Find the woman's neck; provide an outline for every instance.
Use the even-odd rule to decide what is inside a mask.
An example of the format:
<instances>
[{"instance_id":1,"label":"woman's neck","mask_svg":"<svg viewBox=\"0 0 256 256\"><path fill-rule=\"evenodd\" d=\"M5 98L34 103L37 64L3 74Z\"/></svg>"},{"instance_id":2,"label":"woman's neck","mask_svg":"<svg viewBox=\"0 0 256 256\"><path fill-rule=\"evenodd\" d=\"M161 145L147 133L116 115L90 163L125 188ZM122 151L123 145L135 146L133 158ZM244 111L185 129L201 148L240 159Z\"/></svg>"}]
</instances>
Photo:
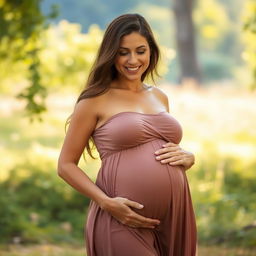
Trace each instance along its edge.
<instances>
[{"instance_id":1,"label":"woman's neck","mask_svg":"<svg viewBox=\"0 0 256 256\"><path fill-rule=\"evenodd\" d=\"M143 90L147 87L143 84L143 82L139 80L140 81L130 81L125 80L125 81L121 79L117 79L112 82L110 87L113 88L115 88L127 90L135 92L138 92Z\"/></svg>"}]
</instances>

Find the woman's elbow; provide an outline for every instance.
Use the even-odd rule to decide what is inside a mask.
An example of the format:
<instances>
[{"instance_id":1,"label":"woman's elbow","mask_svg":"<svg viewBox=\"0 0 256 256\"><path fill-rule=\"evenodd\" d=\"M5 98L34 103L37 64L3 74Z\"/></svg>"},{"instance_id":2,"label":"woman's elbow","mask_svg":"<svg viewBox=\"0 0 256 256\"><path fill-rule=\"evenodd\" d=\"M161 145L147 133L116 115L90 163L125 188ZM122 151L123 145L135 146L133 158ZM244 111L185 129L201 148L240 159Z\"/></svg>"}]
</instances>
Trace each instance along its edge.
<instances>
[{"instance_id":1,"label":"woman's elbow","mask_svg":"<svg viewBox=\"0 0 256 256\"><path fill-rule=\"evenodd\" d=\"M63 176L65 172L65 164L59 160L58 161L57 170L57 174L58 176L63 177Z\"/></svg>"}]
</instances>

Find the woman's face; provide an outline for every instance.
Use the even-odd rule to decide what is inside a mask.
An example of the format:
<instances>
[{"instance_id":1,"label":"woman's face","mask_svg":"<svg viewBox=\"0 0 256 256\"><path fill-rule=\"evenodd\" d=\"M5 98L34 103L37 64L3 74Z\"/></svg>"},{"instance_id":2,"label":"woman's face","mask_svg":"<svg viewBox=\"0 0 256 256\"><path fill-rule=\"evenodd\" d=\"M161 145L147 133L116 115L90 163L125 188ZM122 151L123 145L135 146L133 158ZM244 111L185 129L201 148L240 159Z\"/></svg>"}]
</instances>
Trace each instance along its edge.
<instances>
[{"instance_id":1,"label":"woman's face","mask_svg":"<svg viewBox=\"0 0 256 256\"><path fill-rule=\"evenodd\" d=\"M132 81L137 80L141 81L141 76L147 69L149 65L150 61L150 49L147 41L145 37L136 32L132 33L122 37L119 47L116 59L115 60L115 66L118 72L118 79L123 79Z\"/></svg>"}]
</instances>

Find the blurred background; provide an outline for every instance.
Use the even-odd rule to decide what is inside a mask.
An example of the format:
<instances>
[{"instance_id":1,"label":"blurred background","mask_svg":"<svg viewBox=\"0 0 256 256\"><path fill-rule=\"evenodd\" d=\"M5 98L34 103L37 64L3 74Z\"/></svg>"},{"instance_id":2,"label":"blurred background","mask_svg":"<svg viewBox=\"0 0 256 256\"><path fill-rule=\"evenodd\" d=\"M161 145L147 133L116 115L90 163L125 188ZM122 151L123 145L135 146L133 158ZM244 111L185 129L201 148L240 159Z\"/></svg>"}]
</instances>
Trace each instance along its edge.
<instances>
[{"instance_id":1,"label":"blurred background","mask_svg":"<svg viewBox=\"0 0 256 256\"><path fill-rule=\"evenodd\" d=\"M256 0L132 0L128 1L112 0L105 1L101 0L42 0L0 0L0 157L1 161L0 180L0 254L9 256L24 255L84 255L83 231L89 200L72 189L57 176L57 161L65 133L65 121L72 112L79 93L83 88L106 26L117 16L126 13L138 13L144 16L150 24L159 43L162 54L159 70L161 75L156 84L167 93L170 103L170 111L179 121L183 128L183 138L181 146L185 149L194 153L196 157L196 164L187 172L197 220L199 244L199 255L256 255L256 188L255 184L256 170ZM85 161L81 158L79 165L95 181L101 160L92 160L87 156Z\"/></svg>"}]
</instances>

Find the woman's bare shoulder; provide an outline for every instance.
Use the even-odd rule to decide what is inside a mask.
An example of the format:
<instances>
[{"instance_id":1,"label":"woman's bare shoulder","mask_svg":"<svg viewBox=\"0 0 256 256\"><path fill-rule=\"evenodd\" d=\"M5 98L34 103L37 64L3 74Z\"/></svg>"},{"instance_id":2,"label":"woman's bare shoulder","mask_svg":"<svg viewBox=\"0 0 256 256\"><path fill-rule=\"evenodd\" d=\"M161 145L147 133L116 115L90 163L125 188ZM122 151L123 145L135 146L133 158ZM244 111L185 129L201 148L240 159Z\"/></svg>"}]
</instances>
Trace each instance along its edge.
<instances>
[{"instance_id":1,"label":"woman's bare shoulder","mask_svg":"<svg viewBox=\"0 0 256 256\"><path fill-rule=\"evenodd\" d=\"M107 93L105 93L103 94L87 98L82 99L76 104L75 109L76 110L81 112L85 114L83 115L87 115L89 111L90 114L96 115L96 117L99 115L105 102L107 97Z\"/></svg>"},{"instance_id":2,"label":"woman's bare shoulder","mask_svg":"<svg viewBox=\"0 0 256 256\"><path fill-rule=\"evenodd\" d=\"M168 112L169 110L169 102L167 94L161 89L160 88L156 86L152 86L152 92L159 100L160 101L164 104L167 110Z\"/></svg>"},{"instance_id":3,"label":"woman's bare shoulder","mask_svg":"<svg viewBox=\"0 0 256 256\"><path fill-rule=\"evenodd\" d=\"M160 88L157 86L152 86L152 89L153 93L154 93L159 96L164 98L168 98L166 93Z\"/></svg>"}]
</instances>

